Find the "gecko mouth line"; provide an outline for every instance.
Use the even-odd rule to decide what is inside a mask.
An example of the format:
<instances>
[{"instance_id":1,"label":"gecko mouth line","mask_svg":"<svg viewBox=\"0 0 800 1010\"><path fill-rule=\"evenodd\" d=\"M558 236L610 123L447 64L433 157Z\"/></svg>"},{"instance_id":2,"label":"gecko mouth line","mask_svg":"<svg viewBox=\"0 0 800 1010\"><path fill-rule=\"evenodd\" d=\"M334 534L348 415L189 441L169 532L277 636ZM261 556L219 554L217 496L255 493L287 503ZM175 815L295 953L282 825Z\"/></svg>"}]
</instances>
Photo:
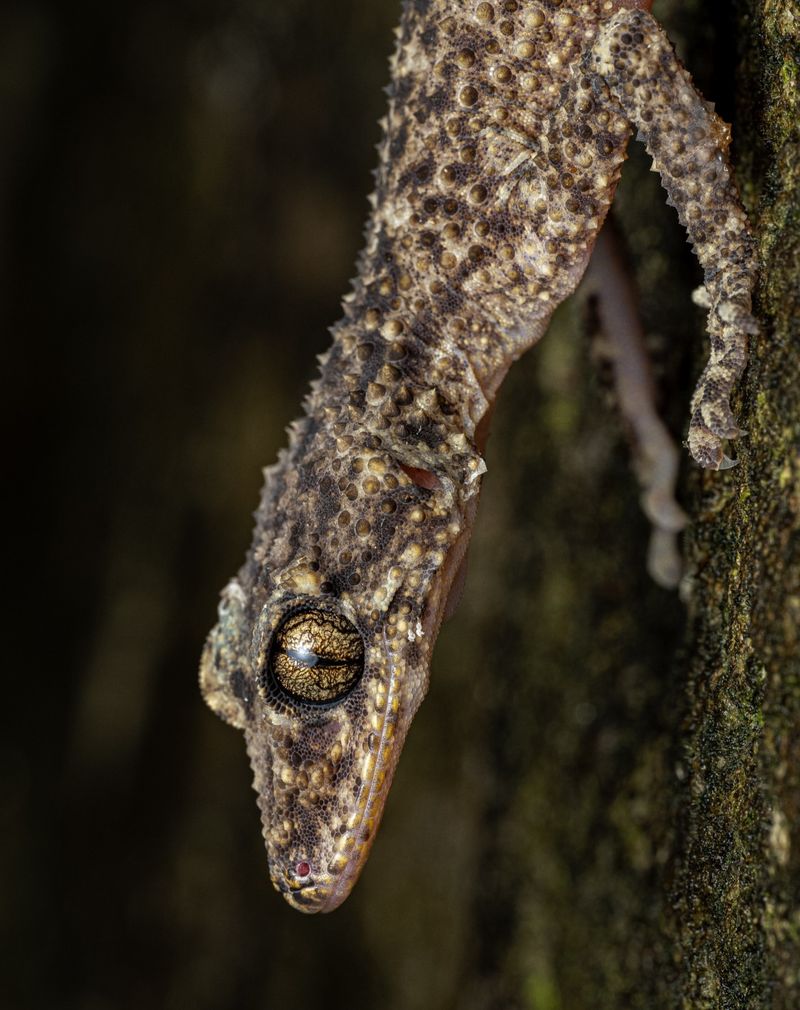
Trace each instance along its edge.
<instances>
[{"instance_id":1,"label":"gecko mouth line","mask_svg":"<svg viewBox=\"0 0 800 1010\"><path fill-rule=\"evenodd\" d=\"M397 668L390 659L390 673L384 714L374 752L377 756L370 776L363 784L354 802L354 810L364 807L357 820L341 838L341 851L333 858L343 860L335 872L315 871L309 862L310 880L299 885L281 881L278 888L289 903L305 913L323 913L332 911L346 899L362 870L379 825L394 766L393 756L397 745L396 737L389 743L387 739L389 734L394 735L399 709L397 690ZM369 827L369 833L365 836L363 828L365 822ZM349 848L353 849L345 857L342 853Z\"/></svg>"}]
</instances>

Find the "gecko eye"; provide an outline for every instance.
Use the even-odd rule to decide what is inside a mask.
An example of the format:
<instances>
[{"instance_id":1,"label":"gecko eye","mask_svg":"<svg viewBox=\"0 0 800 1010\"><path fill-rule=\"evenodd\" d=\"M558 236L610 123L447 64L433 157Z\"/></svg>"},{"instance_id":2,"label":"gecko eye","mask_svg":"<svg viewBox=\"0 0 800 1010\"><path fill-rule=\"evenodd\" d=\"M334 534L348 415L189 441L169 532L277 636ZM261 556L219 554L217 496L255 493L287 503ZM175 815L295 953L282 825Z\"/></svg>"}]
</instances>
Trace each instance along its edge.
<instances>
[{"instance_id":1,"label":"gecko eye","mask_svg":"<svg viewBox=\"0 0 800 1010\"><path fill-rule=\"evenodd\" d=\"M364 662L364 652L362 638L354 626L340 614L321 609L305 609L292 613L280 624L275 633L268 660L268 672L284 692L303 703L321 705L337 701L350 691L361 675Z\"/></svg>"}]
</instances>

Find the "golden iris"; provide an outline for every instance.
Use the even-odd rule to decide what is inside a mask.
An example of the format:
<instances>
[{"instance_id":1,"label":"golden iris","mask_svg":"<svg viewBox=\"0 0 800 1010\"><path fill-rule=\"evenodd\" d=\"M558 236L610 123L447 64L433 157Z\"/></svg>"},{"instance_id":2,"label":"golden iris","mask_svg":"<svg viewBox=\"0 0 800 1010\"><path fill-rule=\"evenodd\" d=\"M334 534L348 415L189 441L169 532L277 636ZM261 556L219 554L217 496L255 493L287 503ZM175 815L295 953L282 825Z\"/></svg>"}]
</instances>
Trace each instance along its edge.
<instances>
[{"instance_id":1,"label":"golden iris","mask_svg":"<svg viewBox=\"0 0 800 1010\"><path fill-rule=\"evenodd\" d=\"M322 609L307 609L294 612L286 617L276 630L268 662L270 672L275 681L286 693L303 702L311 704L329 704L340 699L349 692L361 676L364 660L364 652L362 638L352 623L338 613Z\"/></svg>"}]
</instances>

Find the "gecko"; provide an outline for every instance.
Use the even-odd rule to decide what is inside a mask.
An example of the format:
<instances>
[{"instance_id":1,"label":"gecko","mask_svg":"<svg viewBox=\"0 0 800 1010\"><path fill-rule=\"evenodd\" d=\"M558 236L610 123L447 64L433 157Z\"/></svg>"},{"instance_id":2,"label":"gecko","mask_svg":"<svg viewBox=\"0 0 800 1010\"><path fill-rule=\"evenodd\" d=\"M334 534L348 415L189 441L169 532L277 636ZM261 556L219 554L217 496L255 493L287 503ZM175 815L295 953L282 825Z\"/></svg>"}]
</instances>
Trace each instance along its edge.
<instances>
[{"instance_id":1,"label":"gecko","mask_svg":"<svg viewBox=\"0 0 800 1010\"><path fill-rule=\"evenodd\" d=\"M214 713L244 733L260 809L271 880L290 905L306 913L331 911L349 895L373 843L405 736L427 689L433 644L459 590L484 472L483 453L491 407L509 366L542 337L554 308L576 289L612 200L632 129L644 143L703 269L710 356L691 401L687 446L699 466L716 469L732 465L724 445L741 434L728 401L746 363L748 340L757 330L750 305L756 267L753 241L728 162L729 128L698 93L644 0L405 0L390 63L391 82L365 244L332 341L277 463L267 468L251 547L239 574L226 585L201 661L201 693Z\"/></svg>"}]
</instances>

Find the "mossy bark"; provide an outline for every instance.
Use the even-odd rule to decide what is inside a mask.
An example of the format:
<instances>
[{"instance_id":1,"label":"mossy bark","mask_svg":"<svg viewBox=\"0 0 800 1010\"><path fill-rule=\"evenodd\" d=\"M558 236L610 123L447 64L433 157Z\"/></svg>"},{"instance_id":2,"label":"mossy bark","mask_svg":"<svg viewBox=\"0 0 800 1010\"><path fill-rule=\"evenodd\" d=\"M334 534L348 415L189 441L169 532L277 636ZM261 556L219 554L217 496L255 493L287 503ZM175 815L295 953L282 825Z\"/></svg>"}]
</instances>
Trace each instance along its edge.
<instances>
[{"instance_id":1,"label":"mossy bark","mask_svg":"<svg viewBox=\"0 0 800 1010\"><path fill-rule=\"evenodd\" d=\"M483 642L487 668L504 671L486 728L494 773L486 792L481 870L474 908L478 923L469 985L476 1006L584 1007L785 1008L800 1006L800 630L800 142L797 88L800 22L788 3L739 4L738 37L743 55L737 78L740 99L722 112L737 117L735 149L743 191L757 234L762 273L756 303L763 324L735 408L748 435L738 446L739 466L727 474L686 469L682 491L693 522L686 536L685 627L674 600L642 582L643 530L623 475L594 391L581 388L568 310L533 357L518 368L495 429L488 505L506 513L488 553L497 574ZM694 338L700 349L702 320L687 307L686 272L672 224L650 209L653 185L636 155L617 203L638 274L648 328L668 341ZM687 398L690 376L674 350L666 355L664 384L674 401ZM692 13L682 8L683 25L690 29Z\"/></svg>"},{"instance_id":2,"label":"mossy bark","mask_svg":"<svg viewBox=\"0 0 800 1010\"><path fill-rule=\"evenodd\" d=\"M742 10L744 58L739 79L741 99L737 149L743 186L757 232L762 276L757 301L764 332L753 342L751 362L741 393L740 417L749 437L742 443L739 469L730 485L696 474L690 486L695 519L688 545L693 583L689 595L686 709L681 738L685 779L679 798L681 820L672 893L672 927L680 953L681 995L688 1006L796 1007L800 1001L800 453L800 105L797 92L800 67L800 17L793 3L762 2Z\"/></svg>"}]
</instances>

